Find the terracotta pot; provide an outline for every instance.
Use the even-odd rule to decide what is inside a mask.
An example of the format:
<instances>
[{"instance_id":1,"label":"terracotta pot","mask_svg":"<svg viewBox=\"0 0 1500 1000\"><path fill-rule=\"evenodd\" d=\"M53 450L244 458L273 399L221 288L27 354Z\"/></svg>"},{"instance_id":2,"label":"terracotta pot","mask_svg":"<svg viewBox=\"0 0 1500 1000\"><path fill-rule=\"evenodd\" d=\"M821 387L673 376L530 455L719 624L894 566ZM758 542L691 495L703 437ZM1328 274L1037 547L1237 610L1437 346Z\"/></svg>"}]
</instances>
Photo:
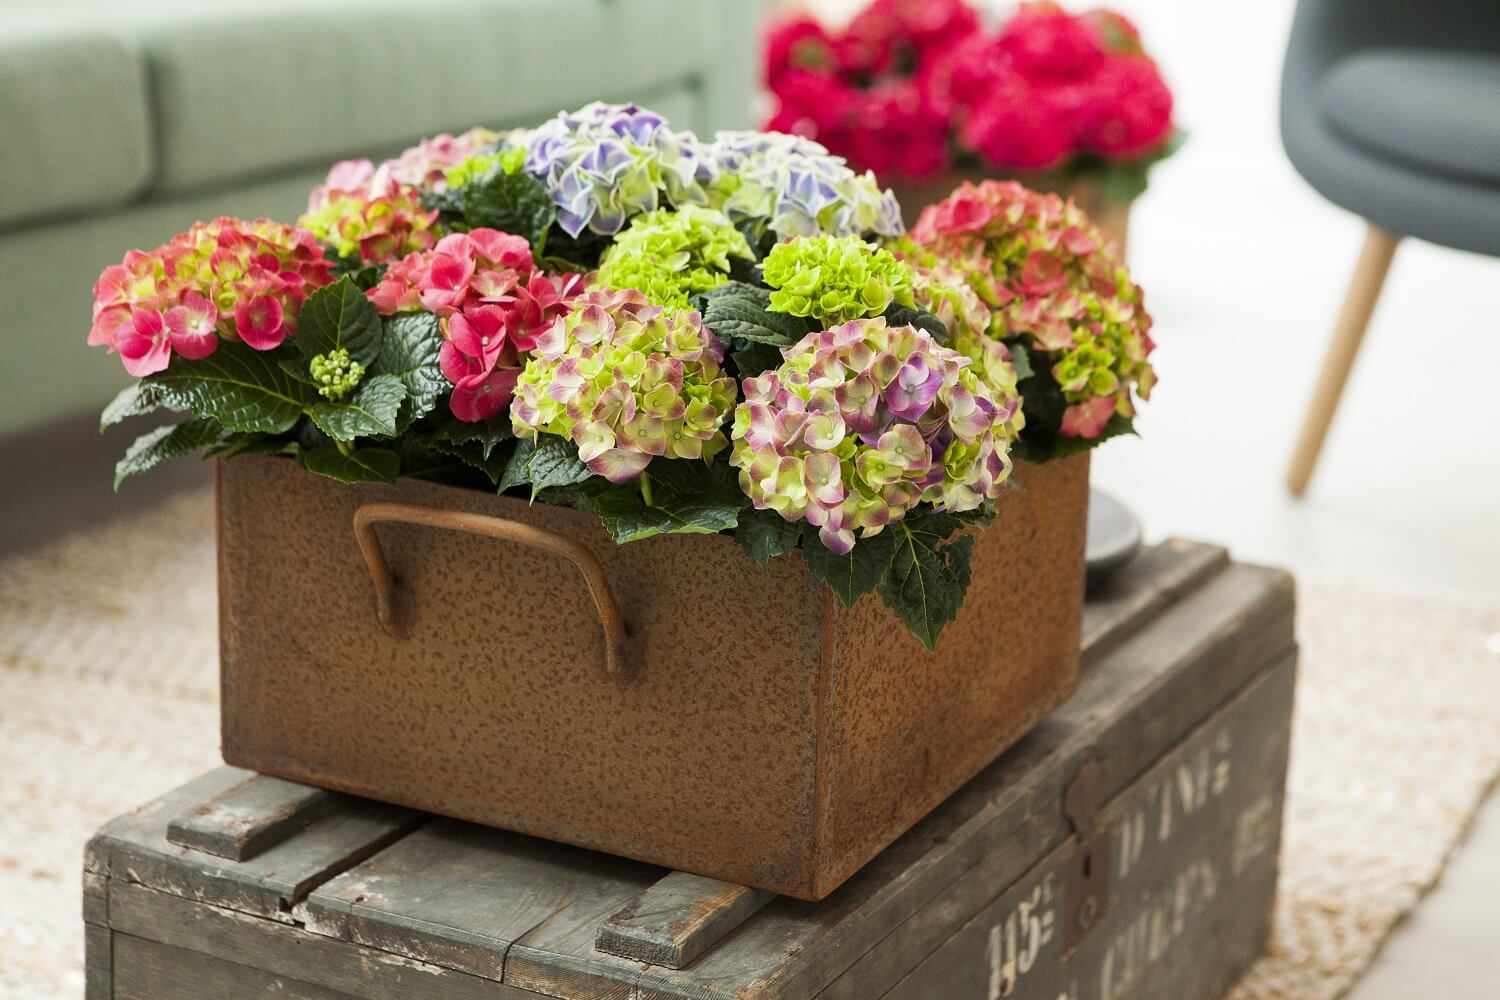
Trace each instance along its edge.
<instances>
[{"instance_id":1,"label":"terracotta pot","mask_svg":"<svg viewBox=\"0 0 1500 1000\"><path fill-rule=\"evenodd\" d=\"M224 760L231 764L808 899L824 897L1057 706L1076 688L1089 459L1084 455L1043 466L1020 465L993 524L978 534L967 604L930 654L873 594L846 610L810 574L799 554L777 559L763 572L726 536L666 536L617 546L590 513L422 481L350 488L306 473L289 459L244 456L217 469Z\"/></svg>"},{"instance_id":2,"label":"terracotta pot","mask_svg":"<svg viewBox=\"0 0 1500 1000\"><path fill-rule=\"evenodd\" d=\"M1103 232L1115 241L1123 258L1126 252L1130 209L1130 204L1104 200L1099 185L1086 180L1047 186L1035 178L1018 178L1027 186L1044 191L1051 190L1065 197L1071 197ZM904 221L908 227L914 226L923 207L943 199L965 180L977 182L993 175L979 170L950 172L933 179L918 181L894 181L887 184L895 193L902 207Z\"/></svg>"}]
</instances>

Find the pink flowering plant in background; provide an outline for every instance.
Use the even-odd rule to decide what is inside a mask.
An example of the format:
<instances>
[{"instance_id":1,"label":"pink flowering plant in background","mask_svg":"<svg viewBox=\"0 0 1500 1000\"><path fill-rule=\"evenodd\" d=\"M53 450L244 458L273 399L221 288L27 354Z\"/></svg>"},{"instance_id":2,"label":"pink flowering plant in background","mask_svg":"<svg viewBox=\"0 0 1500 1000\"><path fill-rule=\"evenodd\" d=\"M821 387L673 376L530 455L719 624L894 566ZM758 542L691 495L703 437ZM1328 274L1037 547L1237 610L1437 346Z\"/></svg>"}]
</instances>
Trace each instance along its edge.
<instances>
[{"instance_id":1,"label":"pink flowering plant in background","mask_svg":"<svg viewBox=\"0 0 1500 1000\"><path fill-rule=\"evenodd\" d=\"M1011 185L968 187L928 211L908 236L894 195L813 140L785 134L729 131L704 140L635 105L592 104L529 130L436 136L383 163L355 159L334 165L296 226L225 218L195 225L152 251L131 251L99 276L88 342L116 354L135 381L104 410L102 425L167 410L176 417L139 437L116 466L116 483L180 455L272 454L344 483L387 483L413 476L591 511L619 544L680 533L730 534L756 563L801 551L812 574L848 604L875 592L929 648L964 602L975 532L990 520L1017 453L1043 460L1121 432L1150 386L1148 320L1135 287L1076 207ZM912 44L960 44L974 26L962 7L940 4L922 10ZM873 28L836 47L839 59L897 66L907 57Z\"/></svg>"},{"instance_id":2,"label":"pink flowering plant in background","mask_svg":"<svg viewBox=\"0 0 1500 1000\"><path fill-rule=\"evenodd\" d=\"M1120 14L1100 9L1074 16L1053 2L1024 3L1007 21L990 29L968 0L872 0L843 29L834 30L803 14L780 19L768 25L764 45L764 82L777 101L766 128L814 138L861 169L872 169L886 182L932 178L950 171L982 169L1003 175L1028 177L1048 186L1073 178L1096 177L1106 198L1125 203L1144 190L1147 168L1173 151L1181 140L1173 122L1173 97L1131 23Z\"/></svg>"}]
</instances>

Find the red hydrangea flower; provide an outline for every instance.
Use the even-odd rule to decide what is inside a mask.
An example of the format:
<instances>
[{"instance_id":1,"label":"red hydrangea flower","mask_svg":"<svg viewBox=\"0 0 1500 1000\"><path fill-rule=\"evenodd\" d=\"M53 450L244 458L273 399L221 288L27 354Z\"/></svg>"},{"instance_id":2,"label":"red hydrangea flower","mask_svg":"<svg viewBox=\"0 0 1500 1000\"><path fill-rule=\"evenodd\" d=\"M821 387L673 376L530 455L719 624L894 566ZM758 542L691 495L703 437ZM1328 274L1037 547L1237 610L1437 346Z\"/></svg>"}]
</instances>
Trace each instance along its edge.
<instances>
[{"instance_id":1,"label":"red hydrangea flower","mask_svg":"<svg viewBox=\"0 0 1500 1000\"><path fill-rule=\"evenodd\" d=\"M1051 99L1048 91L1032 85L1018 75L1012 74L997 80L983 100L971 108L961 132L962 141L994 166L1014 171L1041 171L1058 167L1074 153L1072 125Z\"/></svg>"},{"instance_id":2,"label":"red hydrangea flower","mask_svg":"<svg viewBox=\"0 0 1500 1000\"><path fill-rule=\"evenodd\" d=\"M816 19L804 15L776 20L767 30L764 70L764 78L769 86L775 89L788 73L803 71L826 73L834 69L835 59L830 36Z\"/></svg>"},{"instance_id":3,"label":"red hydrangea flower","mask_svg":"<svg viewBox=\"0 0 1500 1000\"><path fill-rule=\"evenodd\" d=\"M1141 157L1161 147L1172 133L1173 98L1154 62L1144 56L1122 56L1109 59L1089 84L1091 98L1077 115L1078 141L1083 148L1111 159L1129 160Z\"/></svg>"},{"instance_id":4,"label":"red hydrangea flower","mask_svg":"<svg viewBox=\"0 0 1500 1000\"><path fill-rule=\"evenodd\" d=\"M1025 4L1002 28L997 44L1008 57L1013 68L1028 79L1076 80L1091 75L1104 62L1105 52L1101 37L1092 25L1082 18L1074 17L1054 3Z\"/></svg>"},{"instance_id":5,"label":"red hydrangea flower","mask_svg":"<svg viewBox=\"0 0 1500 1000\"><path fill-rule=\"evenodd\" d=\"M313 234L264 219L251 222L224 217L209 223L199 223L151 252L129 251L120 264L105 269L96 283L92 325L87 342L119 354L127 371L139 378L165 369L174 353L192 361L212 355L220 339L239 340L255 350L272 350L294 333L297 316L308 293L331 282L331 266Z\"/></svg>"},{"instance_id":6,"label":"red hydrangea flower","mask_svg":"<svg viewBox=\"0 0 1500 1000\"><path fill-rule=\"evenodd\" d=\"M365 294L382 315L422 310L437 315L444 338L439 360L444 375L454 385L449 408L460 420L474 422L493 418L510 403L524 358L556 320L572 311L572 300L582 292L582 279L574 274L550 276L537 269L527 239L491 229L482 228L445 237L431 250L413 253L390 266L381 282Z\"/></svg>"}]
</instances>

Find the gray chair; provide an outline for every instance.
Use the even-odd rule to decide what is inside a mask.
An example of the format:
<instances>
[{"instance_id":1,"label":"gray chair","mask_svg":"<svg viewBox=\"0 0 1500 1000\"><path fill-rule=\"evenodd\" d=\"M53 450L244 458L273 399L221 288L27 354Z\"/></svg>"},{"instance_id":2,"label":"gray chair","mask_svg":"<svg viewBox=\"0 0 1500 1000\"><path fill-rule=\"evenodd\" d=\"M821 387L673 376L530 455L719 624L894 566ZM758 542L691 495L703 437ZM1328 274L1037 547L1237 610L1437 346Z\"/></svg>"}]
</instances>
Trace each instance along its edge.
<instances>
[{"instance_id":1,"label":"gray chair","mask_svg":"<svg viewBox=\"0 0 1500 1000\"><path fill-rule=\"evenodd\" d=\"M1407 236L1458 249L1500 257L1500 3L1493 0L1299 0L1283 72L1281 98L1281 133L1286 152L1297 171L1327 199L1367 219L1368 230L1286 478L1289 491L1301 496L1309 480L1399 240Z\"/></svg>"}]
</instances>

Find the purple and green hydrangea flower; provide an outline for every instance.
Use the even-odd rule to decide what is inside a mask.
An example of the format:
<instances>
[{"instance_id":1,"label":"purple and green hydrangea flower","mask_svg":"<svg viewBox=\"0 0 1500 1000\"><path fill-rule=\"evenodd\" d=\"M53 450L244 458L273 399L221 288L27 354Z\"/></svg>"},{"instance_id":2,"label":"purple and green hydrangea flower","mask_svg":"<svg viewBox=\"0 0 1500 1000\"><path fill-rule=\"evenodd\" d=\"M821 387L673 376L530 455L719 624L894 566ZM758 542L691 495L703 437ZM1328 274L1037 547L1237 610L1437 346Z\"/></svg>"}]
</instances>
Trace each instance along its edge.
<instances>
[{"instance_id":1,"label":"purple and green hydrangea flower","mask_svg":"<svg viewBox=\"0 0 1500 1000\"><path fill-rule=\"evenodd\" d=\"M633 481L656 457L709 460L728 446L722 428L736 400L735 382L721 371L722 346L693 310L669 311L648 302L640 292L595 290L574 301L574 309L541 337L517 384L511 410L513 430L518 437L533 439L541 432L567 437L578 446L580 459L594 472L614 483Z\"/></svg>"},{"instance_id":2,"label":"purple and green hydrangea flower","mask_svg":"<svg viewBox=\"0 0 1500 1000\"><path fill-rule=\"evenodd\" d=\"M970 359L937 343L929 334L912 326L890 327L883 318L857 320L809 335L783 352L784 364L743 382L745 400L735 410L730 461L739 471L741 487L758 509L772 509L789 521L804 521L818 528L821 542L834 553L848 553L857 535L873 536L923 502L954 513L970 510L997 496L1010 471L1008 421L1021 404L1015 395L998 395L974 373Z\"/></svg>"}]
</instances>

